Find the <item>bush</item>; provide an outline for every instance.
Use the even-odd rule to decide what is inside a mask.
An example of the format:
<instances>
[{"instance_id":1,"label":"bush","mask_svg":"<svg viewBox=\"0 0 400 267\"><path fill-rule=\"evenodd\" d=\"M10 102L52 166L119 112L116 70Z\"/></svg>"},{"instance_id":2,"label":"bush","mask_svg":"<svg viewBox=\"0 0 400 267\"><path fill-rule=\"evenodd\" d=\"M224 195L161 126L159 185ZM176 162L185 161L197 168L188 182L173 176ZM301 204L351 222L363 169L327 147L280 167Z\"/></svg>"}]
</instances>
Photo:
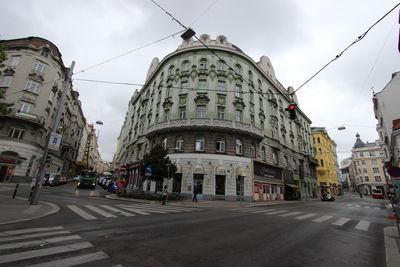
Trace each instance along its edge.
<instances>
[{"instance_id":1,"label":"bush","mask_svg":"<svg viewBox=\"0 0 400 267\"><path fill-rule=\"evenodd\" d=\"M133 198L138 199L153 200L157 201L161 201L164 199L163 198L162 194L158 194L141 192L119 192L117 195L120 197ZM174 200L183 200L183 197L178 193L172 193L168 194L168 199L169 201Z\"/></svg>"}]
</instances>

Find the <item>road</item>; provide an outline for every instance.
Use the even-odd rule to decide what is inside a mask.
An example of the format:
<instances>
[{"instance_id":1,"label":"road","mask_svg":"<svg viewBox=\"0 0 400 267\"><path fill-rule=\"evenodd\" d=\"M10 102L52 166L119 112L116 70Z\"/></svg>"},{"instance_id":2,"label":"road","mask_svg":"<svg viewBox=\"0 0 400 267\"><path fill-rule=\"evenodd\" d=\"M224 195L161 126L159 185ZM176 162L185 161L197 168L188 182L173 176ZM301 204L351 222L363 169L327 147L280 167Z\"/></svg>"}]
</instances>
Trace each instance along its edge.
<instances>
[{"instance_id":1,"label":"road","mask_svg":"<svg viewBox=\"0 0 400 267\"><path fill-rule=\"evenodd\" d=\"M106 199L104 190L100 188L93 190L75 188L73 183L61 186L43 188L40 198L60 206L60 211L53 215L26 222L3 225L0 231L0 266L74 266L75 261L82 264L76 266L140 266L322 266L385 266L385 250L383 234L383 228L392 224L386 217L391 213L385 206L385 201L365 197L361 199L356 195L347 195L340 197L334 202L313 201L261 207L235 208L221 207L201 208L179 207L170 205L148 204ZM27 194L27 188L22 188L18 195ZM0 194L7 192L0 190Z\"/></svg>"}]
</instances>

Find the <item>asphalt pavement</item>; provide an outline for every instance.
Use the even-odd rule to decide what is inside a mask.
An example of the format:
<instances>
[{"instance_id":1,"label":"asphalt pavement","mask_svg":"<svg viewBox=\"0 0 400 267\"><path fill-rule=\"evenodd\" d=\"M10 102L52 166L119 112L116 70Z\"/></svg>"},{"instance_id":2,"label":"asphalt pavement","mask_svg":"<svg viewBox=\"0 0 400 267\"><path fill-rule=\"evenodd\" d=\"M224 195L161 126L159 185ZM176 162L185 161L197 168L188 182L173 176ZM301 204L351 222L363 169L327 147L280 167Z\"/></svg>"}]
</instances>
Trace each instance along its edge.
<instances>
[{"instance_id":1,"label":"asphalt pavement","mask_svg":"<svg viewBox=\"0 0 400 267\"><path fill-rule=\"evenodd\" d=\"M43 188L38 205L30 206L26 198L29 194L29 185L21 185L15 199L11 199L16 185L10 184L0 184L0 223L2 229L0 233L0 255L5 251L6 255L0 257L0 264L19 266L31 265L45 266L42 259L51 256L51 260L46 259L48 266L62 265L66 262L80 264L96 262L98 266L214 266L264 266L268 264L275 266L400 266L399 237L392 221L386 219L390 212L385 201L368 198L361 199L356 195L339 196L335 202L308 201L280 201L264 203L217 201L200 200L196 204L190 201L168 202L165 207L156 202L120 199L113 196L106 197L107 193L99 188L95 190L76 190L73 184L50 188ZM35 250L36 256L22 248L11 248L17 243L7 244L14 238L31 241L28 236L53 235L57 237L45 239L41 237L43 249ZM82 242L51 247L52 242L70 242L66 240L78 239ZM57 236L68 232L69 236L61 237ZM54 254L69 256L64 259Z\"/></svg>"}]
</instances>

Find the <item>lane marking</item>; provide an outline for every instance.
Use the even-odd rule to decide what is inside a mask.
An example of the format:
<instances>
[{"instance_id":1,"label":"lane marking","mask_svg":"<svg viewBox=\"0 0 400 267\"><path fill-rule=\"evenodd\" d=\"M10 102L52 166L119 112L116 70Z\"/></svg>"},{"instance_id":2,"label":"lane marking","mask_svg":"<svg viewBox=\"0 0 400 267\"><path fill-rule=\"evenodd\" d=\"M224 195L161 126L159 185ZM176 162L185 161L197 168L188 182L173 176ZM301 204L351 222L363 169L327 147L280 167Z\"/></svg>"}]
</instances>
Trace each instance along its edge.
<instances>
[{"instance_id":1,"label":"lane marking","mask_svg":"<svg viewBox=\"0 0 400 267\"><path fill-rule=\"evenodd\" d=\"M360 208L358 207L362 207L358 204L356 204L355 207Z\"/></svg>"},{"instance_id":2,"label":"lane marking","mask_svg":"<svg viewBox=\"0 0 400 267\"><path fill-rule=\"evenodd\" d=\"M346 206L350 206L349 207L354 205L352 204L346 204Z\"/></svg>"},{"instance_id":3,"label":"lane marking","mask_svg":"<svg viewBox=\"0 0 400 267\"><path fill-rule=\"evenodd\" d=\"M295 219L300 220L301 220L311 217L316 216L316 214L310 213L308 214L306 214L301 216L295 217Z\"/></svg>"},{"instance_id":4,"label":"lane marking","mask_svg":"<svg viewBox=\"0 0 400 267\"><path fill-rule=\"evenodd\" d=\"M57 231L44 233L32 234L27 235L17 236L8 237L0 238L0 242L16 240L19 240L31 238L41 237L54 235L65 234L69 234L72 232L64 230L62 231Z\"/></svg>"},{"instance_id":5,"label":"lane marking","mask_svg":"<svg viewBox=\"0 0 400 267\"><path fill-rule=\"evenodd\" d=\"M135 214L129 213L124 211L111 206L105 205L99 205L102 207L109 210L120 213L121 215L129 217L131 216L135 216Z\"/></svg>"},{"instance_id":6,"label":"lane marking","mask_svg":"<svg viewBox=\"0 0 400 267\"><path fill-rule=\"evenodd\" d=\"M131 207L140 209L141 208L153 208L162 210L166 210L183 211L192 211L201 210L203 209L194 208L190 208L174 206L170 206L154 205L150 204L140 205L131 204L133 205L120 204L116 206L120 206L118 207L124 206Z\"/></svg>"},{"instance_id":7,"label":"lane marking","mask_svg":"<svg viewBox=\"0 0 400 267\"><path fill-rule=\"evenodd\" d=\"M273 215L283 213L289 211L287 210L281 210L279 211L280 210L276 211L264 213L264 215Z\"/></svg>"},{"instance_id":8,"label":"lane marking","mask_svg":"<svg viewBox=\"0 0 400 267\"><path fill-rule=\"evenodd\" d=\"M361 220L360 220L358 224L355 227L355 229L366 231L368 230L370 223L369 221Z\"/></svg>"},{"instance_id":9,"label":"lane marking","mask_svg":"<svg viewBox=\"0 0 400 267\"><path fill-rule=\"evenodd\" d=\"M252 213L256 214L259 213L272 211L276 211L278 209L261 209L263 210L259 210L251 212Z\"/></svg>"},{"instance_id":10,"label":"lane marking","mask_svg":"<svg viewBox=\"0 0 400 267\"><path fill-rule=\"evenodd\" d=\"M364 208L370 208L370 206L364 206Z\"/></svg>"},{"instance_id":11,"label":"lane marking","mask_svg":"<svg viewBox=\"0 0 400 267\"><path fill-rule=\"evenodd\" d=\"M34 250L3 255L0 256L0 264L29 259L39 257L67 252L83 249L93 247L92 243L86 242L82 242L80 243L76 243L63 246Z\"/></svg>"},{"instance_id":12,"label":"lane marking","mask_svg":"<svg viewBox=\"0 0 400 267\"><path fill-rule=\"evenodd\" d=\"M78 256L61 259L37 264L28 266L26 267L55 267L53 266L62 267L66 267L78 265L85 263L87 263L93 261L104 259L110 257L108 255L101 251L93 253L87 254L86 254Z\"/></svg>"},{"instance_id":13,"label":"lane marking","mask_svg":"<svg viewBox=\"0 0 400 267\"><path fill-rule=\"evenodd\" d=\"M315 222L316 222L320 223L325 221L328 220L334 216L330 216L326 215L324 216L322 216L318 218L312 220Z\"/></svg>"},{"instance_id":14,"label":"lane marking","mask_svg":"<svg viewBox=\"0 0 400 267\"><path fill-rule=\"evenodd\" d=\"M67 207L77 214L83 218L87 220L94 220L98 218L94 216L93 216L90 214L84 211L75 205L69 205L65 206Z\"/></svg>"},{"instance_id":15,"label":"lane marking","mask_svg":"<svg viewBox=\"0 0 400 267\"><path fill-rule=\"evenodd\" d=\"M350 221L350 218L347 218L343 217L341 218L336 221L332 223L333 225L342 226L349 221Z\"/></svg>"},{"instance_id":16,"label":"lane marking","mask_svg":"<svg viewBox=\"0 0 400 267\"><path fill-rule=\"evenodd\" d=\"M10 244L6 244L0 245L0 250L3 249L10 249L15 248L28 247L38 245L43 245L51 243L55 243L65 241L80 239L81 237L77 235L70 235L72 236L67 236L51 238L47 239L35 240L28 241L15 243Z\"/></svg>"},{"instance_id":17,"label":"lane marking","mask_svg":"<svg viewBox=\"0 0 400 267\"><path fill-rule=\"evenodd\" d=\"M104 211L92 205L85 205L85 207L100 215L101 215L107 218L113 217L115 217L113 218L118 217L114 215Z\"/></svg>"},{"instance_id":18,"label":"lane marking","mask_svg":"<svg viewBox=\"0 0 400 267\"><path fill-rule=\"evenodd\" d=\"M282 217L287 217L300 214L303 212L291 212L289 213L278 215Z\"/></svg>"},{"instance_id":19,"label":"lane marking","mask_svg":"<svg viewBox=\"0 0 400 267\"><path fill-rule=\"evenodd\" d=\"M120 207L123 209L137 213L143 215L150 215L150 213L146 212L143 211L138 209L127 207Z\"/></svg>"},{"instance_id":20,"label":"lane marking","mask_svg":"<svg viewBox=\"0 0 400 267\"><path fill-rule=\"evenodd\" d=\"M65 228L62 226L55 226L57 227L52 227L34 228L24 229L18 230L14 230L2 232L1 231L0 236L6 236L19 234L28 233L38 232L56 230L60 230Z\"/></svg>"}]
</instances>

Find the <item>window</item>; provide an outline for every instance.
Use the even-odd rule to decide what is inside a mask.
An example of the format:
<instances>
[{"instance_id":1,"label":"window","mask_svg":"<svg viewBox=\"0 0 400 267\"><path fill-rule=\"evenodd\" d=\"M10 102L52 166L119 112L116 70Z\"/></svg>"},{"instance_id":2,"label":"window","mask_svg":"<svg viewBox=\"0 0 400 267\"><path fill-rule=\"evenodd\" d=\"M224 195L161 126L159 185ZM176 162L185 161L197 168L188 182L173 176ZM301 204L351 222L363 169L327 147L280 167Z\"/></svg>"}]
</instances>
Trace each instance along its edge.
<instances>
[{"instance_id":1,"label":"window","mask_svg":"<svg viewBox=\"0 0 400 267\"><path fill-rule=\"evenodd\" d=\"M261 96L259 99L260 106L260 110L263 110L263 99Z\"/></svg>"},{"instance_id":2,"label":"window","mask_svg":"<svg viewBox=\"0 0 400 267\"><path fill-rule=\"evenodd\" d=\"M157 124L159 120L159 114L157 113L155 117L155 123Z\"/></svg>"},{"instance_id":3,"label":"window","mask_svg":"<svg viewBox=\"0 0 400 267\"><path fill-rule=\"evenodd\" d=\"M259 78L258 83L258 89L260 89L261 91L262 87L262 82Z\"/></svg>"},{"instance_id":4,"label":"window","mask_svg":"<svg viewBox=\"0 0 400 267\"><path fill-rule=\"evenodd\" d=\"M260 121L260 125L262 134L264 134L264 121Z\"/></svg>"},{"instance_id":5,"label":"window","mask_svg":"<svg viewBox=\"0 0 400 267\"><path fill-rule=\"evenodd\" d=\"M364 177L365 181L365 182L369 182L369 177L367 176Z\"/></svg>"},{"instance_id":6,"label":"window","mask_svg":"<svg viewBox=\"0 0 400 267\"><path fill-rule=\"evenodd\" d=\"M11 127L9 131L9 132L8 136L12 138L21 139L22 139L24 132L24 130L22 129Z\"/></svg>"},{"instance_id":7,"label":"window","mask_svg":"<svg viewBox=\"0 0 400 267\"><path fill-rule=\"evenodd\" d=\"M162 145L164 149L167 149L168 142L167 138L163 138L162 143Z\"/></svg>"},{"instance_id":8,"label":"window","mask_svg":"<svg viewBox=\"0 0 400 267\"><path fill-rule=\"evenodd\" d=\"M26 113L30 113L33 106L33 104L23 101L22 100L19 104L18 109L18 113L22 112Z\"/></svg>"},{"instance_id":9,"label":"window","mask_svg":"<svg viewBox=\"0 0 400 267\"><path fill-rule=\"evenodd\" d=\"M195 150L198 151L204 151L205 138L201 136L200 137L198 136L196 137L195 146Z\"/></svg>"},{"instance_id":10,"label":"window","mask_svg":"<svg viewBox=\"0 0 400 267\"><path fill-rule=\"evenodd\" d=\"M41 55L47 58L49 55L50 51L48 49L44 49L41 51Z\"/></svg>"},{"instance_id":11,"label":"window","mask_svg":"<svg viewBox=\"0 0 400 267\"><path fill-rule=\"evenodd\" d=\"M242 69L240 65L238 64L236 64L234 70L236 73L237 74L241 75L242 73Z\"/></svg>"},{"instance_id":12,"label":"window","mask_svg":"<svg viewBox=\"0 0 400 267\"><path fill-rule=\"evenodd\" d=\"M26 85L25 90L38 94L39 92L40 87L40 83L37 82L32 80L28 80Z\"/></svg>"},{"instance_id":13,"label":"window","mask_svg":"<svg viewBox=\"0 0 400 267\"><path fill-rule=\"evenodd\" d=\"M186 106L182 106L180 107L179 108L179 119L186 119Z\"/></svg>"},{"instance_id":14,"label":"window","mask_svg":"<svg viewBox=\"0 0 400 267\"><path fill-rule=\"evenodd\" d=\"M187 94L188 92L188 87L189 89L188 82L186 81L182 81L181 83L180 90L180 94Z\"/></svg>"},{"instance_id":15,"label":"window","mask_svg":"<svg viewBox=\"0 0 400 267\"><path fill-rule=\"evenodd\" d=\"M198 105L197 108L197 118L206 118L206 106L204 105Z\"/></svg>"},{"instance_id":16,"label":"window","mask_svg":"<svg viewBox=\"0 0 400 267\"><path fill-rule=\"evenodd\" d=\"M183 150L184 140L182 136L178 136L176 140L176 142L175 149L181 151Z\"/></svg>"},{"instance_id":17,"label":"window","mask_svg":"<svg viewBox=\"0 0 400 267\"><path fill-rule=\"evenodd\" d=\"M199 82L199 92L203 93L207 91L207 80L203 79L200 79Z\"/></svg>"},{"instance_id":18,"label":"window","mask_svg":"<svg viewBox=\"0 0 400 267\"><path fill-rule=\"evenodd\" d=\"M370 157L371 156L375 156L375 152L374 151L370 151L372 152L369 152Z\"/></svg>"},{"instance_id":19,"label":"window","mask_svg":"<svg viewBox=\"0 0 400 267\"><path fill-rule=\"evenodd\" d=\"M380 176L374 176L376 182L381 182L382 181Z\"/></svg>"},{"instance_id":20,"label":"window","mask_svg":"<svg viewBox=\"0 0 400 267\"><path fill-rule=\"evenodd\" d=\"M236 122L242 122L243 120L243 114L242 110L236 109L235 114L235 118Z\"/></svg>"},{"instance_id":21,"label":"window","mask_svg":"<svg viewBox=\"0 0 400 267\"><path fill-rule=\"evenodd\" d=\"M320 142L320 137L317 137L317 140L319 144Z\"/></svg>"},{"instance_id":22,"label":"window","mask_svg":"<svg viewBox=\"0 0 400 267\"><path fill-rule=\"evenodd\" d=\"M32 70L39 73L45 73L47 69L47 65L44 63L40 61L36 60L34 63Z\"/></svg>"},{"instance_id":23,"label":"window","mask_svg":"<svg viewBox=\"0 0 400 267\"><path fill-rule=\"evenodd\" d=\"M12 76L4 76L0 84L0 87L9 87L12 81Z\"/></svg>"},{"instance_id":24,"label":"window","mask_svg":"<svg viewBox=\"0 0 400 267\"><path fill-rule=\"evenodd\" d=\"M171 90L172 86L170 84L166 89L166 93L165 97L168 98L171 96Z\"/></svg>"},{"instance_id":25,"label":"window","mask_svg":"<svg viewBox=\"0 0 400 267\"><path fill-rule=\"evenodd\" d=\"M262 155L262 160L266 161L266 150L265 146L262 146L262 153L261 157Z\"/></svg>"},{"instance_id":26,"label":"window","mask_svg":"<svg viewBox=\"0 0 400 267\"><path fill-rule=\"evenodd\" d=\"M249 93L249 99L250 103L254 103L254 93L255 92L251 91Z\"/></svg>"},{"instance_id":27,"label":"window","mask_svg":"<svg viewBox=\"0 0 400 267\"><path fill-rule=\"evenodd\" d=\"M253 114L250 114L251 124L254 128L255 126L255 118Z\"/></svg>"},{"instance_id":28,"label":"window","mask_svg":"<svg viewBox=\"0 0 400 267\"><path fill-rule=\"evenodd\" d=\"M14 67L18 65L20 61L21 56L13 56L11 60L11 61L10 65Z\"/></svg>"},{"instance_id":29,"label":"window","mask_svg":"<svg viewBox=\"0 0 400 267\"><path fill-rule=\"evenodd\" d=\"M182 65L182 70L185 71L189 71L189 61L184 61Z\"/></svg>"},{"instance_id":30,"label":"window","mask_svg":"<svg viewBox=\"0 0 400 267\"><path fill-rule=\"evenodd\" d=\"M254 143L252 143L250 147L251 156L252 158L256 158L257 157L256 148L256 144Z\"/></svg>"},{"instance_id":31,"label":"window","mask_svg":"<svg viewBox=\"0 0 400 267\"><path fill-rule=\"evenodd\" d=\"M363 165L365 165L365 160L362 160L361 163Z\"/></svg>"},{"instance_id":32,"label":"window","mask_svg":"<svg viewBox=\"0 0 400 267\"><path fill-rule=\"evenodd\" d=\"M377 160L376 159L372 159L372 165L377 165Z\"/></svg>"},{"instance_id":33,"label":"window","mask_svg":"<svg viewBox=\"0 0 400 267\"><path fill-rule=\"evenodd\" d=\"M364 168L363 171L364 174L367 174L368 173L367 169Z\"/></svg>"},{"instance_id":34,"label":"window","mask_svg":"<svg viewBox=\"0 0 400 267\"><path fill-rule=\"evenodd\" d=\"M235 89L235 97L242 97L242 86L238 84L236 84Z\"/></svg>"},{"instance_id":35,"label":"window","mask_svg":"<svg viewBox=\"0 0 400 267\"><path fill-rule=\"evenodd\" d=\"M174 66L173 65L169 67L168 72L168 76L174 75Z\"/></svg>"},{"instance_id":36,"label":"window","mask_svg":"<svg viewBox=\"0 0 400 267\"><path fill-rule=\"evenodd\" d=\"M275 151L272 153L273 163L276 165L278 165L278 156L276 152Z\"/></svg>"},{"instance_id":37,"label":"window","mask_svg":"<svg viewBox=\"0 0 400 267\"><path fill-rule=\"evenodd\" d=\"M226 86L225 81L218 81L217 87L218 91L218 93L225 93L226 89Z\"/></svg>"},{"instance_id":38,"label":"window","mask_svg":"<svg viewBox=\"0 0 400 267\"><path fill-rule=\"evenodd\" d=\"M217 67L219 71L225 71L225 65L224 61L220 60L218 63L218 67Z\"/></svg>"},{"instance_id":39,"label":"window","mask_svg":"<svg viewBox=\"0 0 400 267\"><path fill-rule=\"evenodd\" d=\"M161 91L159 91L157 95L157 102L161 102Z\"/></svg>"},{"instance_id":40,"label":"window","mask_svg":"<svg viewBox=\"0 0 400 267\"><path fill-rule=\"evenodd\" d=\"M375 173L380 173L379 170L379 168L375 167L373 169L374 174Z\"/></svg>"},{"instance_id":41,"label":"window","mask_svg":"<svg viewBox=\"0 0 400 267\"><path fill-rule=\"evenodd\" d=\"M359 152L360 157L364 157L364 156L363 152Z\"/></svg>"},{"instance_id":42,"label":"window","mask_svg":"<svg viewBox=\"0 0 400 267\"><path fill-rule=\"evenodd\" d=\"M225 107L219 106L217 108L217 115L219 120L224 120L225 118Z\"/></svg>"},{"instance_id":43,"label":"window","mask_svg":"<svg viewBox=\"0 0 400 267\"><path fill-rule=\"evenodd\" d=\"M202 59L200 60L199 69L202 70L206 70L207 68L207 61L206 59Z\"/></svg>"},{"instance_id":44,"label":"window","mask_svg":"<svg viewBox=\"0 0 400 267\"><path fill-rule=\"evenodd\" d=\"M288 167L288 160L286 156L284 156L284 167Z\"/></svg>"},{"instance_id":45,"label":"window","mask_svg":"<svg viewBox=\"0 0 400 267\"><path fill-rule=\"evenodd\" d=\"M241 140L237 139L236 140L236 145L235 150L237 155L242 155L243 151L242 144Z\"/></svg>"},{"instance_id":46,"label":"window","mask_svg":"<svg viewBox=\"0 0 400 267\"><path fill-rule=\"evenodd\" d=\"M324 162L321 158L320 163L320 164L323 168L324 166Z\"/></svg>"},{"instance_id":47,"label":"window","mask_svg":"<svg viewBox=\"0 0 400 267\"><path fill-rule=\"evenodd\" d=\"M253 81L253 75L251 71L248 72L249 80L252 81Z\"/></svg>"},{"instance_id":48,"label":"window","mask_svg":"<svg viewBox=\"0 0 400 267\"><path fill-rule=\"evenodd\" d=\"M216 151L219 152L225 152L225 139L221 137L219 137L216 142Z\"/></svg>"},{"instance_id":49,"label":"window","mask_svg":"<svg viewBox=\"0 0 400 267\"><path fill-rule=\"evenodd\" d=\"M170 111L171 110L168 109L164 110L164 121L168 121L170 118L169 117Z\"/></svg>"}]
</instances>

